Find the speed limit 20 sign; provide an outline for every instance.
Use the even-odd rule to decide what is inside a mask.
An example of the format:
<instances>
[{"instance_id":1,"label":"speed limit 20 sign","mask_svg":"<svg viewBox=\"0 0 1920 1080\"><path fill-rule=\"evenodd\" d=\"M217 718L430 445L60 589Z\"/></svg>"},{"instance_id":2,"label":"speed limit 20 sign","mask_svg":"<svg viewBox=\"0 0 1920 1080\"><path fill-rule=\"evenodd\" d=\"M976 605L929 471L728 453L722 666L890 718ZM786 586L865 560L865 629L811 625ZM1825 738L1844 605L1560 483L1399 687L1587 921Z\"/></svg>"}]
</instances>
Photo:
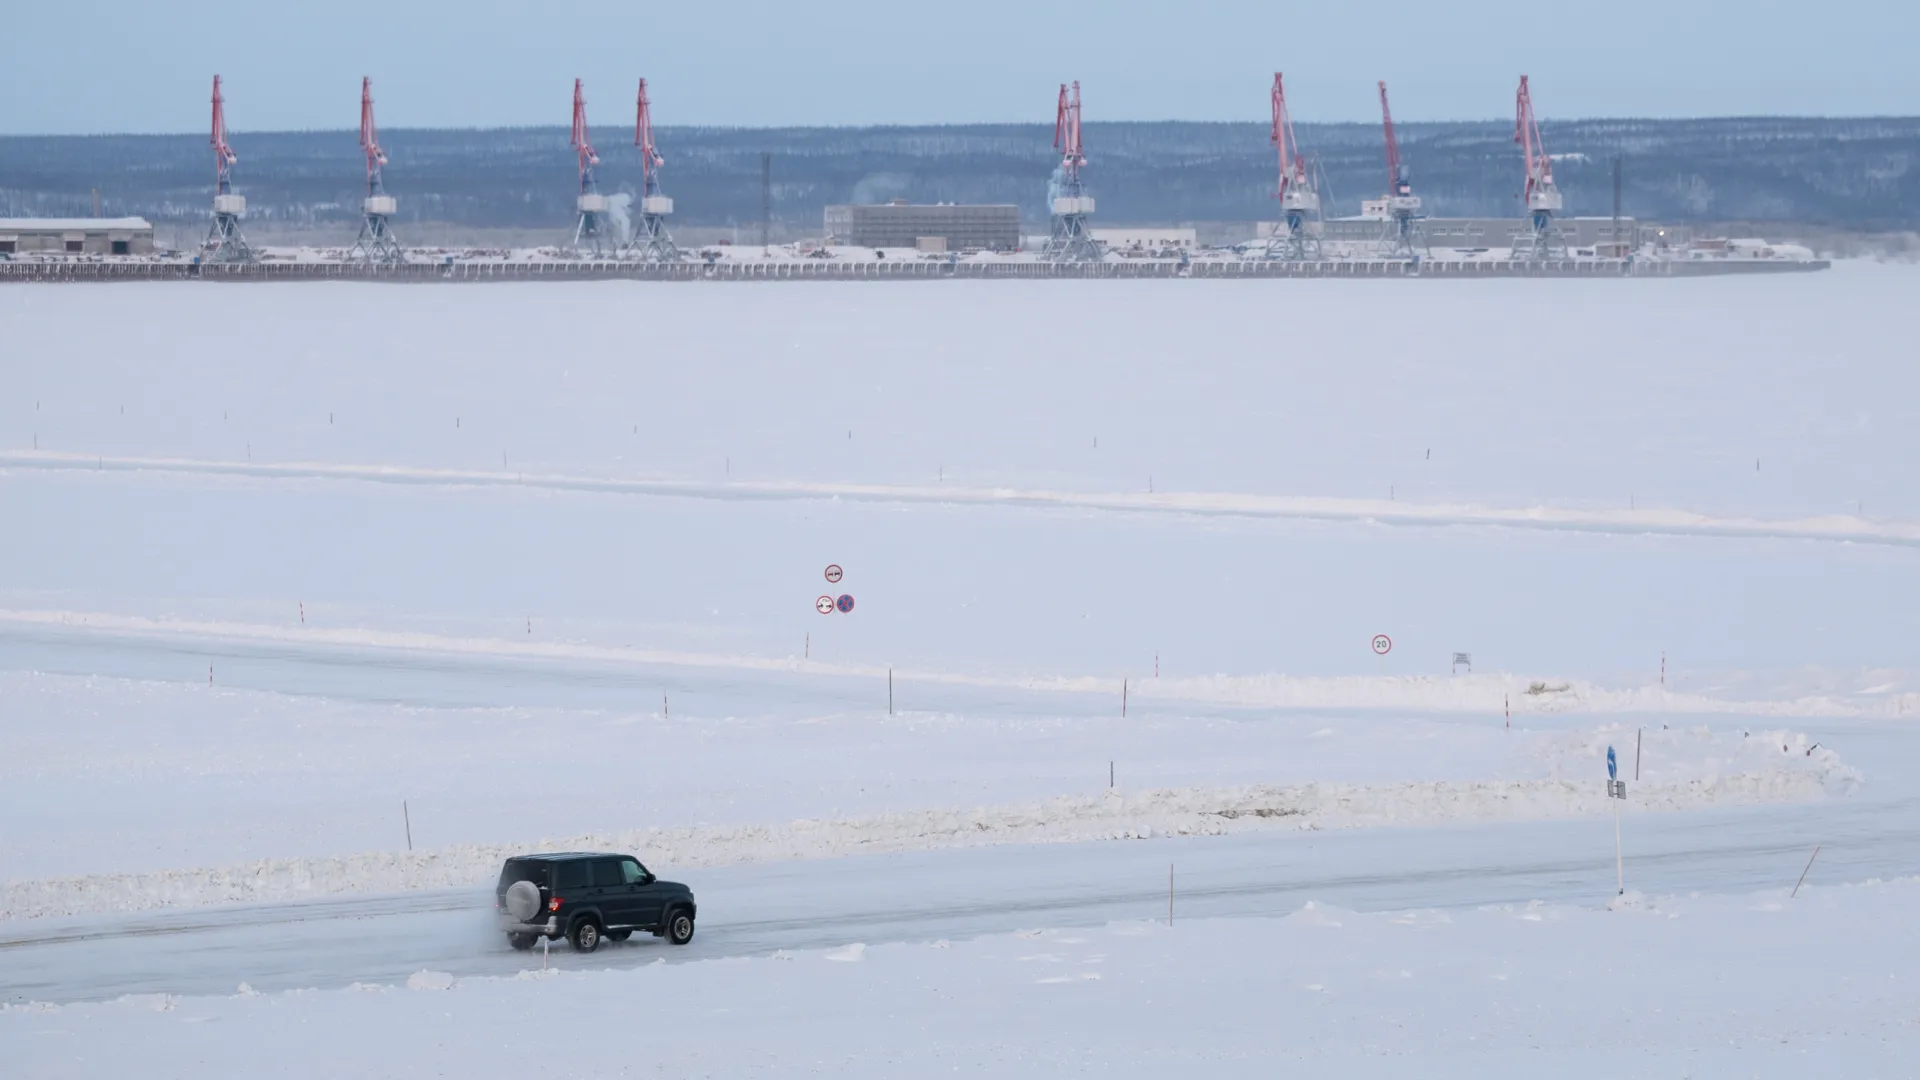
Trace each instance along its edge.
<instances>
[{"instance_id":1,"label":"speed limit 20 sign","mask_svg":"<svg viewBox=\"0 0 1920 1080\"><path fill-rule=\"evenodd\" d=\"M1383 656L1390 652L1392 645L1390 637L1384 634L1380 634L1373 637L1371 643L1372 650L1375 654Z\"/></svg>"}]
</instances>

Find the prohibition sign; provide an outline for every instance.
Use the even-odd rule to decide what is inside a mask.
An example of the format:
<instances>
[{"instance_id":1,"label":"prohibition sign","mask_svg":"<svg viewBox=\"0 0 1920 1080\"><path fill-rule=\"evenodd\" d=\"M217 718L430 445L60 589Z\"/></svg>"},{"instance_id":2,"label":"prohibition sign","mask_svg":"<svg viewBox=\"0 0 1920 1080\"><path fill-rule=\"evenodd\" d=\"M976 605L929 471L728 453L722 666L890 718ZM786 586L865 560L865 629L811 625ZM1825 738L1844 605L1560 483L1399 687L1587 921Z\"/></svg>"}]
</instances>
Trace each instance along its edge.
<instances>
[{"instance_id":1,"label":"prohibition sign","mask_svg":"<svg viewBox=\"0 0 1920 1080\"><path fill-rule=\"evenodd\" d=\"M837 564L829 564L825 570L825 580L830 583L837 583L841 581L843 577L843 568Z\"/></svg>"},{"instance_id":2,"label":"prohibition sign","mask_svg":"<svg viewBox=\"0 0 1920 1080\"><path fill-rule=\"evenodd\" d=\"M837 598L836 605L839 611L843 613L849 613L855 608L855 599L849 594L843 594Z\"/></svg>"},{"instance_id":3,"label":"prohibition sign","mask_svg":"<svg viewBox=\"0 0 1920 1080\"><path fill-rule=\"evenodd\" d=\"M833 597L823 595L817 598L815 605L817 611L821 614L825 615L832 614L835 610L835 602Z\"/></svg>"},{"instance_id":4,"label":"prohibition sign","mask_svg":"<svg viewBox=\"0 0 1920 1080\"><path fill-rule=\"evenodd\" d=\"M1384 656L1392 649L1392 643L1390 637L1383 634L1373 636L1371 644L1372 650L1378 655Z\"/></svg>"}]
</instances>

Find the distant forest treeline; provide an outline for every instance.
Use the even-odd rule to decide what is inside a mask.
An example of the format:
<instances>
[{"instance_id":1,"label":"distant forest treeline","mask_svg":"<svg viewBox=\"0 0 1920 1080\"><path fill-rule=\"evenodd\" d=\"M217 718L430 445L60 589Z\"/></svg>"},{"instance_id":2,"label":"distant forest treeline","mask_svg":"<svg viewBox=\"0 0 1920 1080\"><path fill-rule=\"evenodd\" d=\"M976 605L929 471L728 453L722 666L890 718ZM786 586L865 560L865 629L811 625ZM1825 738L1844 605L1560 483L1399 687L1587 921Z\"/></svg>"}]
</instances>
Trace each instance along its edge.
<instances>
[{"instance_id":1,"label":"distant forest treeline","mask_svg":"<svg viewBox=\"0 0 1920 1080\"><path fill-rule=\"evenodd\" d=\"M1731 118L1696 120L1584 120L1544 125L1570 215L1607 214L1612 204L1611 160L1623 158L1625 212L1651 221L1796 221L1872 231L1920 227L1920 118L1843 119ZM666 193L676 198L676 222L720 226L758 223L761 215L761 153L772 153L773 218L793 230L818 229L825 204L885 200L1016 203L1030 224L1044 223L1052 128L1035 124L879 128L660 128ZM1264 124L1111 121L1087 124L1087 180L1103 223L1271 220L1275 215L1273 154ZM404 222L433 221L480 227L562 227L571 219L576 169L565 128L476 130L390 130L382 135L391 159L386 176ZM206 219L213 168L204 135L0 137L0 216L85 216L97 187L106 215L142 215L162 224ZM250 220L297 227L355 220L365 177L355 131L234 133L236 188L248 198ZM1437 216L1517 216L1521 169L1509 124L1472 122L1402 125L1403 153L1429 212ZM1298 128L1300 143L1323 164L1331 214L1352 214L1385 187L1384 155L1377 126L1308 124ZM629 133L610 126L602 131L600 180L605 193L635 192L641 169Z\"/></svg>"}]
</instances>

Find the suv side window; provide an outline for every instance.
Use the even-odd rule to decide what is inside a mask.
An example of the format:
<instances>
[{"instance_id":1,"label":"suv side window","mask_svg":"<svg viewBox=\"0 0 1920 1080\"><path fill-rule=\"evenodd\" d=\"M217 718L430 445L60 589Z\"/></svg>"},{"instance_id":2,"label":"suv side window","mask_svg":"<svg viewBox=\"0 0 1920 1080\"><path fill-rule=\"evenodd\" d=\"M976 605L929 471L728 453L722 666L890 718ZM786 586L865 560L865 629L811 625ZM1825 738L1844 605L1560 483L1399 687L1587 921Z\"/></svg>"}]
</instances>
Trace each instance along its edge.
<instances>
[{"instance_id":1,"label":"suv side window","mask_svg":"<svg viewBox=\"0 0 1920 1080\"><path fill-rule=\"evenodd\" d=\"M625 883L630 884L641 884L646 878L646 871L634 858L624 858L619 862Z\"/></svg>"},{"instance_id":2,"label":"suv side window","mask_svg":"<svg viewBox=\"0 0 1920 1080\"><path fill-rule=\"evenodd\" d=\"M628 884L622 869L622 860L618 858L598 858L593 860L593 884L598 887L613 887Z\"/></svg>"},{"instance_id":3,"label":"suv side window","mask_svg":"<svg viewBox=\"0 0 1920 1080\"><path fill-rule=\"evenodd\" d=\"M554 871L554 890L563 894L570 889L580 889L588 887L587 860L575 860L557 862Z\"/></svg>"}]
</instances>

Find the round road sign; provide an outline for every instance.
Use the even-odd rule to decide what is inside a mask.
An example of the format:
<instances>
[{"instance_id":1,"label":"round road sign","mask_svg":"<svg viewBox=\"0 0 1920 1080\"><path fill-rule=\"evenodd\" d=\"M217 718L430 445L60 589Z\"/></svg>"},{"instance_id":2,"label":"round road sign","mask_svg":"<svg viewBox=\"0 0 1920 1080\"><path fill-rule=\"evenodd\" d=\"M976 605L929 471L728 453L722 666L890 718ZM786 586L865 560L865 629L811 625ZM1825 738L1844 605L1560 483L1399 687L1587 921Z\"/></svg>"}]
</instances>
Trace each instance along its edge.
<instances>
[{"instance_id":1,"label":"round road sign","mask_svg":"<svg viewBox=\"0 0 1920 1080\"><path fill-rule=\"evenodd\" d=\"M831 583L837 583L841 581L843 577L843 570L838 564L831 564L826 567L825 572L825 580Z\"/></svg>"},{"instance_id":2,"label":"round road sign","mask_svg":"<svg viewBox=\"0 0 1920 1080\"><path fill-rule=\"evenodd\" d=\"M1383 634L1373 636L1371 644L1372 649L1376 654L1384 656L1392 649L1392 643L1390 637Z\"/></svg>"},{"instance_id":3,"label":"round road sign","mask_svg":"<svg viewBox=\"0 0 1920 1080\"><path fill-rule=\"evenodd\" d=\"M851 612L855 606L855 599L849 594L840 595L835 603L840 612L845 613Z\"/></svg>"},{"instance_id":4,"label":"round road sign","mask_svg":"<svg viewBox=\"0 0 1920 1080\"><path fill-rule=\"evenodd\" d=\"M835 611L835 602L833 597L823 595L817 598L815 605L816 609L819 613L824 615L831 614Z\"/></svg>"}]
</instances>

